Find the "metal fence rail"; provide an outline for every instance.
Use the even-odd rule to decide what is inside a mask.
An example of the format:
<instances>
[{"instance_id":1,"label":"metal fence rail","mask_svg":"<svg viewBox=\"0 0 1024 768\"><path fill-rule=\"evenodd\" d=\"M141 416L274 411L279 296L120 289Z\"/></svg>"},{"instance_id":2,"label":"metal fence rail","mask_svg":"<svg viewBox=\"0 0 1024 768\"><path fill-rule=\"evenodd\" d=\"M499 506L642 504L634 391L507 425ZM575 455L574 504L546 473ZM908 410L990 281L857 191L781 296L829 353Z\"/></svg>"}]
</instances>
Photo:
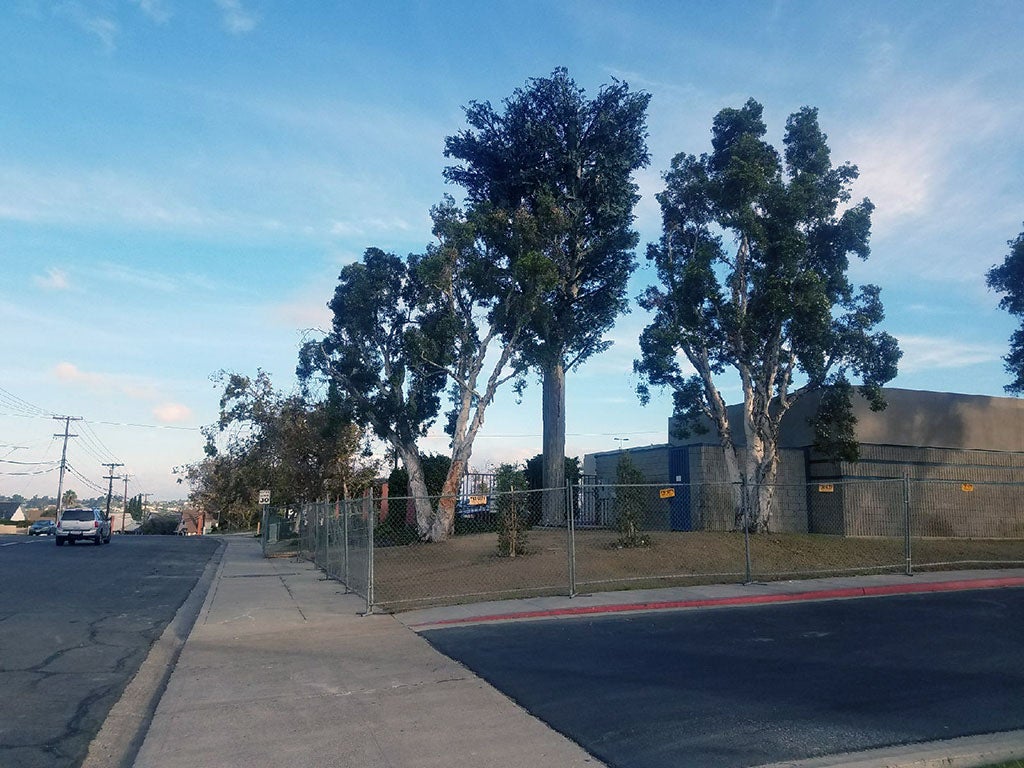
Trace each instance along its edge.
<instances>
[{"instance_id":1,"label":"metal fence rail","mask_svg":"<svg viewBox=\"0 0 1024 768\"><path fill-rule=\"evenodd\" d=\"M1024 565L1024 484L931 481L903 478L749 488L737 484L607 485L592 482L562 489L478 494L456 499L453 533L445 542L421 542L415 524L416 498L376 497L264 510L261 532L266 556L290 554L307 558L366 601L366 610L398 610L435 604L659 586L889 572L912 574L915 570ZM767 532L757 525L753 509L768 509ZM441 499L424 500L436 511Z\"/></svg>"}]
</instances>

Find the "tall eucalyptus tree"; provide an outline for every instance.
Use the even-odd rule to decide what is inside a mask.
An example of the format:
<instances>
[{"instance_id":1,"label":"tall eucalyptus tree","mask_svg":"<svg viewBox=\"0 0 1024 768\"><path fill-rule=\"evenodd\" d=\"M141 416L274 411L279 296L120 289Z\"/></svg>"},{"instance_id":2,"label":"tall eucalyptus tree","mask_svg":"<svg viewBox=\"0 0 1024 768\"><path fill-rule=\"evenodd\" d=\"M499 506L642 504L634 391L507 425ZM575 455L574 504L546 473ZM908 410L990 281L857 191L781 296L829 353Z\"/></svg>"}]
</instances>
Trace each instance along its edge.
<instances>
[{"instance_id":1,"label":"tall eucalyptus tree","mask_svg":"<svg viewBox=\"0 0 1024 768\"><path fill-rule=\"evenodd\" d=\"M503 245L512 264L525 274L537 269L538 281L553 277L531 317L526 354L542 375L544 486L559 487L564 483L565 421L565 374L611 344L604 337L619 314L627 310L627 281L634 268L638 237L633 228L633 209L639 197L631 175L647 164L646 113L650 97L618 82L605 86L590 100L563 69L556 69L550 77L533 79L504 100L500 112L488 102L471 102L465 111L468 128L446 139L445 155L460 162L444 170L447 179L464 188L471 205L486 207L508 221L532 219L536 247L520 252L518 239L510 236ZM544 522L559 522L564 515L559 493L545 499Z\"/></svg>"},{"instance_id":2,"label":"tall eucalyptus tree","mask_svg":"<svg viewBox=\"0 0 1024 768\"><path fill-rule=\"evenodd\" d=\"M872 203L866 199L851 205L850 186L859 173L853 164L834 166L815 109L805 107L788 117L781 154L766 141L761 105L752 99L739 109L722 109L713 121L711 154L677 154L665 176L666 188L660 195L664 235L647 249L661 282L645 291L639 302L656 316L640 337L641 357L633 366L642 379L637 393L646 402L650 385L673 390L676 421L683 433L713 426L722 445L729 475L744 495L737 506L751 527L768 530L779 455L779 423L795 401L813 391L826 391L815 426L820 442L850 453L853 424L849 376L861 378L860 391L875 409L885 408L881 387L895 377L901 353L893 336L875 329L884 317L878 286L866 285L855 290L847 277L850 256L867 259ZM733 435L720 387L721 377L730 369L738 376L743 395L742 435Z\"/></svg>"}]
</instances>

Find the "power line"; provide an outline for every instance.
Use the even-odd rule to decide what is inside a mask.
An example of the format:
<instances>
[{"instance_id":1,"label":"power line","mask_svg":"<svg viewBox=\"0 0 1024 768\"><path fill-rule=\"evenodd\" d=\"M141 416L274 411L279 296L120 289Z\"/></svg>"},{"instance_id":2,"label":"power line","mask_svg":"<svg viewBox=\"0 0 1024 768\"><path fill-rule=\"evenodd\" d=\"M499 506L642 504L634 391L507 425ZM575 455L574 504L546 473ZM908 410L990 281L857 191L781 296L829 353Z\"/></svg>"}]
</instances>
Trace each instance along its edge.
<instances>
[{"instance_id":1,"label":"power line","mask_svg":"<svg viewBox=\"0 0 1024 768\"><path fill-rule=\"evenodd\" d=\"M103 442L95 431L90 425L89 420L83 420L83 431L88 433L90 441L95 443L103 453L116 461L119 459L116 456ZM100 462L106 464L110 462Z\"/></svg>"},{"instance_id":2,"label":"power line","mask_svg":"<svg viewBox=\"0 0 1024 768\"><path fill-rule=\"evenodd\" d=\"M41 417L49 417L54 416L54 414L27 401L0 387L0 406L10 408L16 411L21 415Z\"/></svg>"},{"instance_id":3,"label":"power line","mask_svg":"<svg viewBox=\"0 0 1024 768\"><path fill-rule=\"evenodd\" d=\"M105 489L101 485L87 477L72 466L73 465L67 464L67 471L69 472L91 489L100 493L104 493Z\"/></svg>"},{"instance_id":4,"label":"power line","mask_svg":"<svg viewBox=\"0 0 1024 768\"><path fill-rule=\"evenodd\" d=\"M31 476L48 474L58 469L57 465L44 470L40 470L17 472L0 472L0 475L5 476Z\"/></svg>"},{"instance_id":5,"label":"power line","mask_svg":"<svg viewBox=\"0 0 1024 768\"><path fill-rule=\"evenodd\" d=\"M113 426L138 428L172 430L189 431L201 432L201 427L190 427L171 425L165 425L121 422L103 421L97 421L95 420L91 423Z\"/></svg>"}]
</instances>

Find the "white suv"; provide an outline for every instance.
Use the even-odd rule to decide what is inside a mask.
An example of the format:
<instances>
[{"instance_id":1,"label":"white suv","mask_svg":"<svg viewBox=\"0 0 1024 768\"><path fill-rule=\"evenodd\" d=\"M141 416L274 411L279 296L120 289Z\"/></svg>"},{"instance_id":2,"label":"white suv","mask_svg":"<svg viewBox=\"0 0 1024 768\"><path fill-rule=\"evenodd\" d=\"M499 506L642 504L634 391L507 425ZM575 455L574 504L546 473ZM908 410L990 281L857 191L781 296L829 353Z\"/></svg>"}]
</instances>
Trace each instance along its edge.
<instances>
[{"instance_id":1,"label":"white suv","mask_svg":"<svg viewBox=\"0 0 1024 768\"><path fill-rule=\"evenodd\" d=\"M106 518L101 510L85 508L71 508L63 511L57 524L55 535L56 545L61 547L66 541L72 543L78 540L90 540L97 545L110 542L111 536L111 524L109 518Z\"/></svg>"}]
</instances>

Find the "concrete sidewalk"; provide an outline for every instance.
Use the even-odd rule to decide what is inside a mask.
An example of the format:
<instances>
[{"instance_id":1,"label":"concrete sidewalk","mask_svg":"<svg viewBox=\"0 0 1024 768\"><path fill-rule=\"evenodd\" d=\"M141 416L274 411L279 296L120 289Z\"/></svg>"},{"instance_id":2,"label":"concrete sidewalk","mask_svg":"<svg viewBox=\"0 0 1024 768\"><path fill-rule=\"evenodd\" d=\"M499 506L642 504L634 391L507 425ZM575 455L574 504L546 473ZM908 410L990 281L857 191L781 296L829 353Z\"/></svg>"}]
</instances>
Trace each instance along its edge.
<instances>
[{"instance_id":1,"label":"concrete sidewalk","mask_svg":"<svg viewBox=\"0 0 1024 768\"><path fill-rule=\"evenodd\" d=\"M158 706L134 765L138 768L281 768L413 768L599 766L599 762L458 664L439 653L390 615L360 616L365 603L322 575L310 564L289 559L264 559L254 538L229 537L219 569Z\"/></svg>"},{"instance_id":2,"label":"concrete sidewalk","mask_svg":"<svg viewBox=\"0 0 1024 768\"><path fill-rule=\"evenodd\" d=\"M135 760L134 768L259 768L263 766L371 768L548 768L603 765L573 742L554 731L460 665L437 652L412 630L479 621L527 620L622 611L672 609L969 588L1024 585L1024 569L927 574L911 577L895 575L603 593L569 599L556 597L421 610L397 615L360 616L366 604L303 560L263 558L258 542L249 537L225 537L225 550L201 608L174 667ZM904 754L900 760L881 754L857 766L931 765ZM1022 733L1015 735L995 753L1020 756ZM993 754L992 744L979 746L974 754ZM844 765L845 755L819 765ZM967 760L940 763L944 765L978 765Z\"/></svg>"}]
</instances>

